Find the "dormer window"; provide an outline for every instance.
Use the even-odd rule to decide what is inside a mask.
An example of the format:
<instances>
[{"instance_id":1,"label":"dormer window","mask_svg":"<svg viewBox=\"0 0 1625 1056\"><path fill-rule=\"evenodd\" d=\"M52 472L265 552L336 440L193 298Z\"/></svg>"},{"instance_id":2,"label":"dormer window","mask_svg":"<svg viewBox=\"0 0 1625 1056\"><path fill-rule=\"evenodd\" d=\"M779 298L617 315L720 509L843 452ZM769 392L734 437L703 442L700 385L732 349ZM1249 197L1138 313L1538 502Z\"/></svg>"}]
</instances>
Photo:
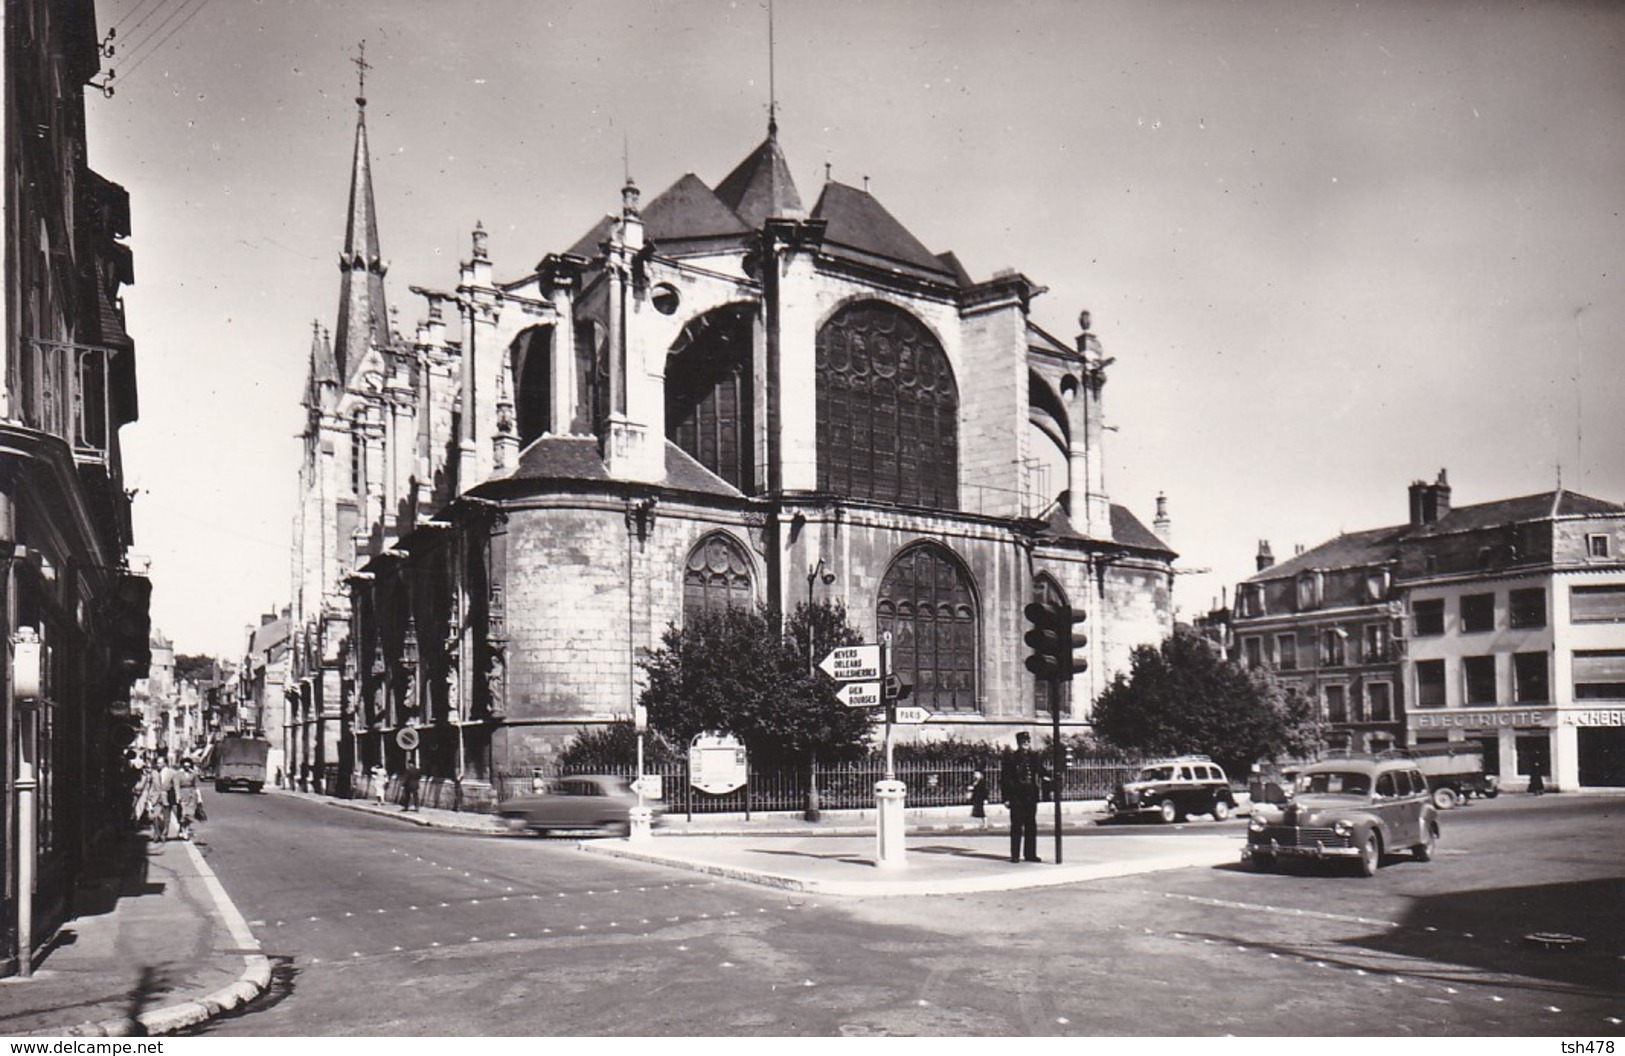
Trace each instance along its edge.
<instances>
[{"instance_id":1,"label":"dormer window","mask_svg":"<svg viewBox=\"0 0 1625 1056\"><path fill-rule=\"evenodd\" d=\"M1376 602L1384 600L1388 596L1390 579L1388 569L1376 569L1368 571L1365 580L1365 588L1368 601Z\"/></svg>"},{"instance_id":2,"label":"dormer window","mask_svg":"<svg viewBox=\"0 0 1625 1056\"><path fill-rule=\"evenodd\" d=\"M1321 578L1319 573L1310 573L1299 577L1297 581L1297 607L1299 611L1311 610L1319 605L1321 600Z\"/></svg>"}]
</instances>

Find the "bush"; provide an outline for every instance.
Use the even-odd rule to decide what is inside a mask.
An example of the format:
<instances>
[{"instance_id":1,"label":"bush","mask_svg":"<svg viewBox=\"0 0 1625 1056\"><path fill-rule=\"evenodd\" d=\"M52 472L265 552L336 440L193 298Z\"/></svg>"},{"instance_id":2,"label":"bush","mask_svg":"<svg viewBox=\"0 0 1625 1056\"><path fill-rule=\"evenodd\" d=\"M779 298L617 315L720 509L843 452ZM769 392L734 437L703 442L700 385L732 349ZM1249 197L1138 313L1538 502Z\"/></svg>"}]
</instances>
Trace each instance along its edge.
<instances>
[{"instance_id":1,"label":"bush","mask_svg":"<svg viewBox=\"0 0 1625 1056\"><path fill-rule=\"evenodd\" d=\"M560 756L561 771L573 773L629 773L635 769L637 758L637 735L632 721L620 720L605 726L579 729L573 740L565 747ZM658 766L680 761L681 756L658 731L649 730L644 735L644 758L647 766Z\"/></svg>"}]
</instances>

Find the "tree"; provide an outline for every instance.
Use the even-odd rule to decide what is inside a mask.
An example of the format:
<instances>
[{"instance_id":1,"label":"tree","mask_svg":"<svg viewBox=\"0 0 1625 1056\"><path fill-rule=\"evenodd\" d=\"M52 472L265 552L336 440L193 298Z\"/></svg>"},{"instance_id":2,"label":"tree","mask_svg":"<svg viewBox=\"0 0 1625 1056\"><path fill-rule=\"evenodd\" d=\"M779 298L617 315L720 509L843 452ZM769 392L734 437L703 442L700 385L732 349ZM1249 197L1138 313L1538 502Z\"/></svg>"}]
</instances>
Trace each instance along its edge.
<instances>
[{"instance_id":1,"label":"tree","mask_svg":"<svg viewBox=\"0 0 1625 1056\"><path fill-rule=\"evenodd\" d=\"M637 731L630 720L619 720L603 726L579 729L575 737L563 750L560 757L561 768L568 772L619 772L634 767L637 760ZM666 740L654 730L645 735L644 756L647 765L660 766L675 761L679 756Z\"/></svg>"},{"instance_id":2,"label":"tree","mask_svg":"<svg viewBox=\"0 0 1625 1056\"><path fill-rule=\"evenodd\" d=\"M1257 760L1314 754L1320 744L1320 724L1312 702L1300 696L1287 694L1268 668L1249 668L1221 658L1205 640L1183 629L1157 646L1139 646L1132 652L1130 673L1119 673L1096 702L1093 714L1096 734L1120 749L1151 755L1207 753L1233 775L1247 772Z\"/></svg>"},{"instance_id":3,"label":"tree","mask_svg":"<svg viewBox=\"0 0 1625 1056\"><path fill-rule=\"evenodd\" d=\"M872 720L867 710L845 707L835 696L836 684L810 664L836 645L861 644L862 639L846 622L844 608L826 602L812 606L800 605L781 631L780 615L768 609L729 608L696 614L682 627L669 627L660 647L642 663L648 679L641 698L653 727L681 746L701 732L729 732L742 740L756 766L810 766L812 760L862 754Z\"/></svg>"}]
</instances>

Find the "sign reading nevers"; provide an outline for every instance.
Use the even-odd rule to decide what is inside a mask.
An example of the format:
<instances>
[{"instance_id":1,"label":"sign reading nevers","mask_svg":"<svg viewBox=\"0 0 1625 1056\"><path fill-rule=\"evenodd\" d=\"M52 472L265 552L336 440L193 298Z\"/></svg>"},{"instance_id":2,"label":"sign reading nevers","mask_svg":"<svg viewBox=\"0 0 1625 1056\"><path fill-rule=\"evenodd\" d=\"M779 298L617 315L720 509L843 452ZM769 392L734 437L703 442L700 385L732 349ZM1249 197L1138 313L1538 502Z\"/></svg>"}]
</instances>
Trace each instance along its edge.
<instances>
[{"instance_id":1,"label":"sign reading nevers","mask_svg":"<svg viewBox=\"0 0 1625 1056\"><path fill-rule=\"evenodd\" d=\"M835 648L819 663L818 667L837 681L877 681L881 678L880 665L880 645L863 645Z\"/></svg>"}]
</instances>

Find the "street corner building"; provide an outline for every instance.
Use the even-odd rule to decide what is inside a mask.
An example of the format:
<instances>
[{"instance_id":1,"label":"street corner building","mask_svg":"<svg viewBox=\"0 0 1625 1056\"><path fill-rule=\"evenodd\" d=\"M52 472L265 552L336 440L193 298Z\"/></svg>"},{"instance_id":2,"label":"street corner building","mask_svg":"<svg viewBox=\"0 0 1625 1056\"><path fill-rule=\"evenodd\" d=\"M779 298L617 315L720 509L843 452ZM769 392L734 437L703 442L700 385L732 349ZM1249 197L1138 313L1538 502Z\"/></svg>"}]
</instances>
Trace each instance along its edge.
<instances>
[{"instance_id":1,"label":"street corner building","mask_svg":"<svg viewBox=\"0 0 1625 1056\"><path fill-rule=\"evenodd\" d=\"M1625 506L1563 489L1470 505L1452 506L1450 485L1443 469L1434 480L1409 485L1409 519L1402 524L1346 533L1277 563L1267 542L1260 544L1256 574L1238 586L1231 630L1242 663L1273 666L1287 689L1317 698L1333 745L1358 751L1455 743L1482 748L1485 770L1516 791L1538 772L1549 789L1625 787Z\"/></svg>"},{"instance_id":2,"label":"street corner building","mask_svg":"<svg viewBox=\"0 0 1625 1056\"><path fill-rule=\"evenodd\" d=\"M413 741L430 789L454 782L464 805L476 805L498 777L548 762L581 728L631 718L643 659L688 614L718 606L840 601L869 642L891 634L895 670L936 718L913 736L1005 737L1049 708L1044 689L1023 667L1023 606L1035 599L1065 602L1088 614L1090 662L1062 706L1070 727L1134 647L1172 632L1173 553L1161 502L1153 533L1104 489L1102 404L1111 360L1088 328L1063 341L1034 324L1029 305L1044 289L1013 270L973 281L952 253L931 251L868 191L827 179L810 207L793 180L775 128L714 186L689 173L647 200L632 180L604 192L609 215L583 219L579 241L502 280L478 226L454 287L411 286L426 310L412 338L392 331L366 138L365 101L360 99L337 327L313 329L297 546L293 668L284 736L291 767L311 766L335 792L379 762L397 774Z\"/></svg>"},{"instance_id":3,"label":"street corner building","mask_svg":"<svg viewBox=\"0 0 1625 1056\"><path fill-rule=\"evenodd\" d=\"M84 92L106 87L101 41L91 0L16 0L2 13L4 93L4 373L0 383L0 684L0 781L3 882L0 894L0 974L30 974L33 955L68 916L75 887L111 858L105 843L122 820L123 751L136 737L129 702L133 682L148 674L150 580L127 563L132 533L119 433L138 413L133 340L126 332L120 289L133 283L129 201L125 189L88 168Z\"/></svg>"}]
</instances>

